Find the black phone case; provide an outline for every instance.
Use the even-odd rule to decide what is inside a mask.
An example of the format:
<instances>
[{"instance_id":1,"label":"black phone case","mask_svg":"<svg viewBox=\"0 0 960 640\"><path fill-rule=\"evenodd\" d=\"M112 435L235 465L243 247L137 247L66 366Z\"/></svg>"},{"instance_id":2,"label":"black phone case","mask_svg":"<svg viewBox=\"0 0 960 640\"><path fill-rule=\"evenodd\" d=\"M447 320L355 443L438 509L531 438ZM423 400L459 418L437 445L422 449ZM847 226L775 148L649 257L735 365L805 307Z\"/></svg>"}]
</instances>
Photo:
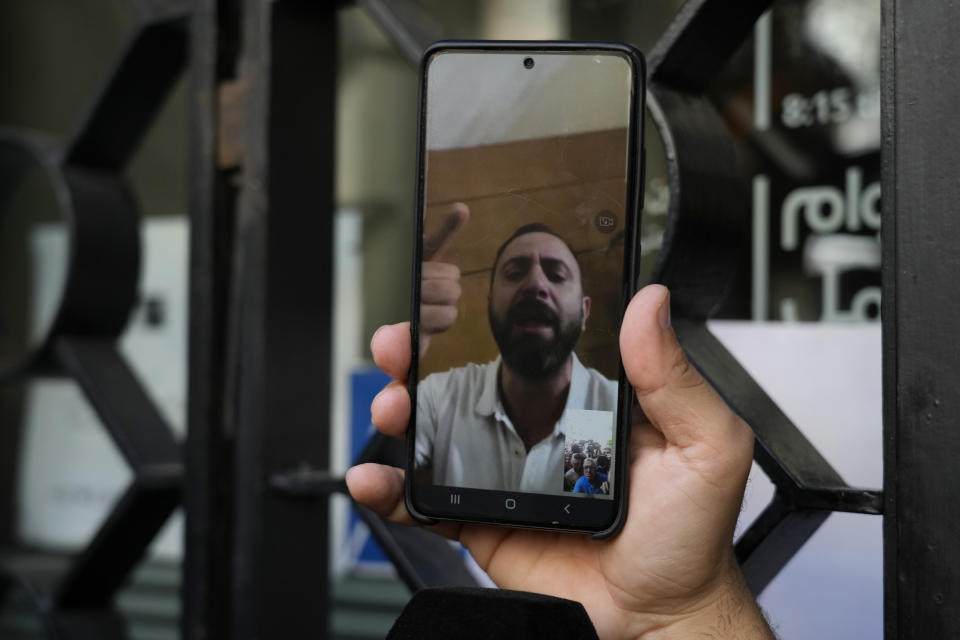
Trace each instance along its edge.
<instances>
[{"instance_id":1,"label":"black phone case","mask_svg":"<svg viewBox=\"0 0 960 640\"><path fill-rule=\"evenodd\" d=\"M430 525L443 521L467 522L589 534L594 539L606 539L616 534L625 523L629 485L627 478L629 464L617 464L617 481L616 514L612 524L601 530L596 530L518 522L504 523L499 520L451 517L433 517L418 511L413 499L415 456L416 392L419 361L419 312L424 200L425 196L426 126L426 95L427 67L432 56L442 51L458 50L511 51L521 52L564 51L578 52L592 50L621 53L630 59L633 73L630 153L628 154L626 211L634 213L627 216L625 228L625 252L621 315L635 292L639 250L639 229L645 177L645 151L643 144L646 79L646 65L642 53L633 46L622 43L546 41L440 41L432 44L425 50L419 68L418 142L417 155L415 228L410 329L412 356L408 379L408 388L411 400L411 414L406 436L407 454L404 497L407 510L419 523ZM619 376L618 414L620 418L616 433L618 451L628 451L630 432L630 416L633 394L624 372L621 361Z\"/></svg>"}]
</instances>

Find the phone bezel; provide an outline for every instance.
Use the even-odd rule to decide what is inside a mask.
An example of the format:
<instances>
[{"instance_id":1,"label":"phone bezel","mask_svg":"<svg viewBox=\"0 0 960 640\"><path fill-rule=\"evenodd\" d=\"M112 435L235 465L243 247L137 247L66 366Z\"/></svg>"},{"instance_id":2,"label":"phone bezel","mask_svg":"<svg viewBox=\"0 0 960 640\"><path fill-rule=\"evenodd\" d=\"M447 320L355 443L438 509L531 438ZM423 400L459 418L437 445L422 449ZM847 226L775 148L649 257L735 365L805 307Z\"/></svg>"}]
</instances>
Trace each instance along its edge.
<instances>
[{"instance_id":1,"label":"phone bezel","mask_svg":"<svg viewBox=\"0 0 960 640\"><path fill-rule=\"evenodd\" d=\"M646 83L646 69L644 57L636 48L622 43L543 41L441 41L426 48L419 69L419 89L415 229L410 327L412 355L407 387L411 398L411 414L407 432L407 457L404 496L406 507L411 516L423 524L435 524L439 521L467 522L582 533L587 533L597 539L607 538L619 531L625 521L629 487L627 477L629 466L624 459L628 451L633 394L620 361L618 387L618 423L615 429L615 438L621 461L615 468L615 497L610 501L612 514L608 521L592 526L575 526L559 521L552 523L524 521L520 519L452 514L448 512L426 513L415 503L414 492L416 400L419 360L419 315L425 186L427 70L433 55L448 51L473 51L533 53L539 52L614 53L622 55L629 61L632 75L630 120L628 124L627 188L623 275L620 309L621 317L636 288L637 261L639 254L639 228L644 182L645 161L643 144ZM562 499L563 495L489 491L490 494L520 495ZM466 491L481 491L456 487Z\"/></svg>"}]
</instances>

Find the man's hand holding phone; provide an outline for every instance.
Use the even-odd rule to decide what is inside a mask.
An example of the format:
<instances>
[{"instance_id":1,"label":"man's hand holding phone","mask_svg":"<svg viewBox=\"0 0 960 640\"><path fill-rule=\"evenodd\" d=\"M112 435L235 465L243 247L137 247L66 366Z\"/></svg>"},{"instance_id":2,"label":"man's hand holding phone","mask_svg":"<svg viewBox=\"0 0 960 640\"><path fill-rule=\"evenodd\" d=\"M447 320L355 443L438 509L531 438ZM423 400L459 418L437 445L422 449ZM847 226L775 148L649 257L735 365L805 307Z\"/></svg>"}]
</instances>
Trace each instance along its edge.
<instances>
[{"instance_id":1,"label":"man's hand holding phone","mask_svg":"<svg viewBox=\"0 0 960 640\"><path fill-rule=\"evenodd\" d=\"M635 391L645 421L634 423L629 455L629 504L626 522L618 536L597 542L585 535L444 522L428 528L461 542L500 587L566 597L583 603L601 638L773 637L745 583L733 555L732 538L752 457L753 435L749 427L734 414L685 357L670 326L669 296L665 288L652 284L636 295L627 309L619 338L624 370ZM376 397L371 407L373 422L382 433L403 437L410 417L410 398L405 385L411 357L408 325L382 327L371 340L374 359L395 380ZM366 463L348 471L347 482L354 499L393 521L414 524L404 505L404 473L401 469Z\"/></svg>"}]
</instances>

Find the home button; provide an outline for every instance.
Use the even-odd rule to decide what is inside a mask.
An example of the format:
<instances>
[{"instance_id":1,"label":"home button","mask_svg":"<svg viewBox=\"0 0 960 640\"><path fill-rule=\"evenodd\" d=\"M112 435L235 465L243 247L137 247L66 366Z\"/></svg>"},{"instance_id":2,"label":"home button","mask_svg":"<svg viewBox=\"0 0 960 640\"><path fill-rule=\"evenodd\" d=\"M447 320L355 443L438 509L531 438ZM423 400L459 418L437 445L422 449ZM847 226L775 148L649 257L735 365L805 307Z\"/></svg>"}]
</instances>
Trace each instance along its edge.
<instances>
[{"instance_id":1,"label":"home button","mask_svg":"<svg viewBox=\"0 0 960 640\"><path fill-rule=\"evenodd\" d=\"M516 503L515 499L511 498L507 498L505 501L505 505L506 509L510 510L514 510L516 507Z\"/></svg>"}]
</instances>

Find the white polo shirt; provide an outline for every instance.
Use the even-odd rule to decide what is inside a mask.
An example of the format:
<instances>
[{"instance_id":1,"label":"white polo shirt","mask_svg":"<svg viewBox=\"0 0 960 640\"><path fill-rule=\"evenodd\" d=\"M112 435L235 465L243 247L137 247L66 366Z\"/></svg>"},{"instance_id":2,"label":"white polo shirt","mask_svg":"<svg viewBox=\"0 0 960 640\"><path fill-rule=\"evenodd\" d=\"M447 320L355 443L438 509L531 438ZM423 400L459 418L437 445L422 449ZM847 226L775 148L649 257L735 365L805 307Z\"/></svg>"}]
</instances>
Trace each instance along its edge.
<instances>
[{"instance_id":1,"label":"white polo shirt","mask_svg":"<svg viewBox=\"0 0 960 640\"><path fill-rule=\"evenodd\" d=\"M581 409L608 412L612 435L617 399L617 384L593 369L586 369L572 353L573 362L570 387L564 411L551 434L527 450L506 413L498 393L499 358L487 364L473 364L428 376L417 386L416 464L418 468L432 464L433 483L439 485L521 492L563 493L565 425ZM597 413L590 417L595 418L606 420L608 416Z\"/></svg>"}]
</instances>

